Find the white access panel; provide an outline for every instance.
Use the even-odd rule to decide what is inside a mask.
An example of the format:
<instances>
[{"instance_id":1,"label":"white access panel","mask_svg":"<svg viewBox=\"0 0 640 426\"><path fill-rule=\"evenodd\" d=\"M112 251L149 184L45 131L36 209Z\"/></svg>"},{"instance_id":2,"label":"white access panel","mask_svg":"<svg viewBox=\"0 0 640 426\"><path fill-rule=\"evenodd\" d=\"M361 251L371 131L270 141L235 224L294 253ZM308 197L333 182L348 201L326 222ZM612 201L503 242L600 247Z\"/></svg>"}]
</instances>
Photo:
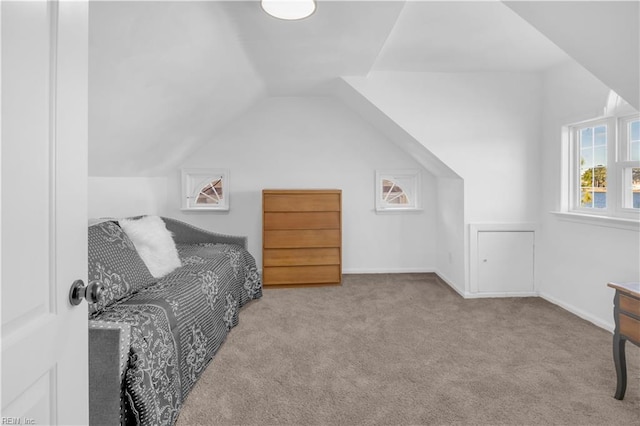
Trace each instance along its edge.
<instances>
[{"instance_id":1,"label":"white access panel","mask_svg":"<svg viewBox=\"0 0 640 426\"><path fill-rule=\"evenodd\" d=\"M519 293L532 292L534 288L534 231L479 231L477 235L477 276L478 292L505 293Z\"/></svg>"}]
</instances>

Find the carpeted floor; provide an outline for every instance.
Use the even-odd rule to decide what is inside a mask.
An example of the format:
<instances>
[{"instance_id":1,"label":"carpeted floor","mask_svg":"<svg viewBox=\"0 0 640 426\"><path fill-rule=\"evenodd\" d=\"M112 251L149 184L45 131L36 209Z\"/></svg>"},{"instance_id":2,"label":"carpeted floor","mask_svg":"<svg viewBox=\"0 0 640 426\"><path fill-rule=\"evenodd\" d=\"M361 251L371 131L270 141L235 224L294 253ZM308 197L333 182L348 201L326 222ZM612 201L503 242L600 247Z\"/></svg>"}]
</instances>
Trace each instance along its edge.
<instances>
[{"instance_id":1,"label":"carpeted floor","mask_svg":"<svg viewBox=\"0 0 640 426\"><path fill-rule=\"evenodd\" d=\"M430 274L400 274L396 275L346 275L341 287L327 287L266 290L262 299L249 304L240 312L240 324L233 330L185 402L177 426L230 424L247 425L391 425L444 424L507 425L640 425L640 349L627 343L628 381L627 394L623 402L613 399L616 383L612 357L611 334L539 298L486 299L464 300Z\"/></svg>"}]
</instances>

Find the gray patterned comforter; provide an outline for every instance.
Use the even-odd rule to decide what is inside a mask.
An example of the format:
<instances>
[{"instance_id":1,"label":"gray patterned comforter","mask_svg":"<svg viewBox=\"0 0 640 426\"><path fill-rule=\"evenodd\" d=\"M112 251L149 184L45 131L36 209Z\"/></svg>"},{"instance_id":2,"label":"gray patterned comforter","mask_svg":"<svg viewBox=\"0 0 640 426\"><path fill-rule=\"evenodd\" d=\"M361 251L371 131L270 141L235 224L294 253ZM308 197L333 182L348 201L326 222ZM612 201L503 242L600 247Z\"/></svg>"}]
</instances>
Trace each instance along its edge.
<instances>
[{"instance_id":1,"label":"gray patterned comforter","mask_svg":"<svg viewBox=\"0 0 640 426\"><path fill-rule=\"evenodd\" d=\"M238 323L238 309L249 301L262 296L262 286L253 257L240 246L224 244L177 245L183 266L154 284L139 291L128 298L111 305L91 319L127 323L131 325L131 347L128 366L125 376L125 423L148 425L174 425L183 401L232 328Z\"/></svg>"}]
</instances>

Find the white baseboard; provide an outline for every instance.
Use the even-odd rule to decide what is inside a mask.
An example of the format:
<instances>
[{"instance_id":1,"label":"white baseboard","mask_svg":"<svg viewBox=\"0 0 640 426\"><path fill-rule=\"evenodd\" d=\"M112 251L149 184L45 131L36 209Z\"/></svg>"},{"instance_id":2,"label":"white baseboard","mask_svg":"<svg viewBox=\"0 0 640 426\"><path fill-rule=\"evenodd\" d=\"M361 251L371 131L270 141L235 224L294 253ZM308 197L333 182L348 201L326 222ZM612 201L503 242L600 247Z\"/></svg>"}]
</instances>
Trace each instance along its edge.
<instances>
[{"instance_id":1,"label":"white baseboard","mask_svg":"<svg viewBox=\"0 0 640 426\"><path fill-rule=\"evenodd\" d=\"M421 268L343 268L342 273L345 274L377 274L398 273L396 274L405 273L434 273L436 269L432 268L425 268L419 267Z\"/></svg>"},{"instance_id":2,"label":"white baseboard","mask_svg":"<svg viewBox=\"0 0 640 426\"><path fill-rule=\"evenodd\" d=\"M587 312L572 305L562 301L554 297L542 292L538 292L538 296L553 304L554 304L570 312L579 317L592 323L597 326L606 330L613 333L615 326L614 322L607 322L600 319Z\"/></svg>"},{"instance_id":3,"label":"white baseboard","mask_svg":"<svg viewBox=\"0 0 640 426\"><path fill-rule=\"evenodd\" d=\"M465 293L465 298L471 299L482 298L505 298L528 297L537 297L538 295L537 293L532 291L533 292L490 292L468 293L470 292Z\"/></svg>"},{"instance_id":4,"label":"white baseboard","mask_svg":"<svg viewBox=\"0 0 640 426\"><path fill-rule=\"evenodd\" d=\"M496 298L519 297L536 297L538 296L537 292L533 291L529 292L497 292L475 293L459 290L452 282L452 281L438 271L435 271L441 281L448 285L462 297L466 299L485 298Z\"/></svg>"}]
</instances>

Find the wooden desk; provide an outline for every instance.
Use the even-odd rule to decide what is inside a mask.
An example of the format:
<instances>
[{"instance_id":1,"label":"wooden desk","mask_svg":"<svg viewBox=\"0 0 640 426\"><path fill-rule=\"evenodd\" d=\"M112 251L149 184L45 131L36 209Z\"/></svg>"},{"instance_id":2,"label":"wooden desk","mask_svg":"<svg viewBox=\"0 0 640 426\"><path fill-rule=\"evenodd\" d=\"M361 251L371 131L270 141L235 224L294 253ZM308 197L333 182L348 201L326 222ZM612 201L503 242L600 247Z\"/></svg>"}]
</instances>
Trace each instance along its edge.
<instances>
[{"instance_id":1,"label":"wooden desk","mask_svg":"<svg viewBox=\"0 0 640 426\"><path fill-rule=\"evenodd\" d=\"M622 400L626 390L627 378L625 348L625 344L627 340L631 341L635 345L640 346L640 283L616 283L612 282L607 285L616 290L614 301L614 307L615 329L613 339L613 351L614 361L617 377L617 386L615 395L615 399Z\"/></svg>"}]
</instances>

